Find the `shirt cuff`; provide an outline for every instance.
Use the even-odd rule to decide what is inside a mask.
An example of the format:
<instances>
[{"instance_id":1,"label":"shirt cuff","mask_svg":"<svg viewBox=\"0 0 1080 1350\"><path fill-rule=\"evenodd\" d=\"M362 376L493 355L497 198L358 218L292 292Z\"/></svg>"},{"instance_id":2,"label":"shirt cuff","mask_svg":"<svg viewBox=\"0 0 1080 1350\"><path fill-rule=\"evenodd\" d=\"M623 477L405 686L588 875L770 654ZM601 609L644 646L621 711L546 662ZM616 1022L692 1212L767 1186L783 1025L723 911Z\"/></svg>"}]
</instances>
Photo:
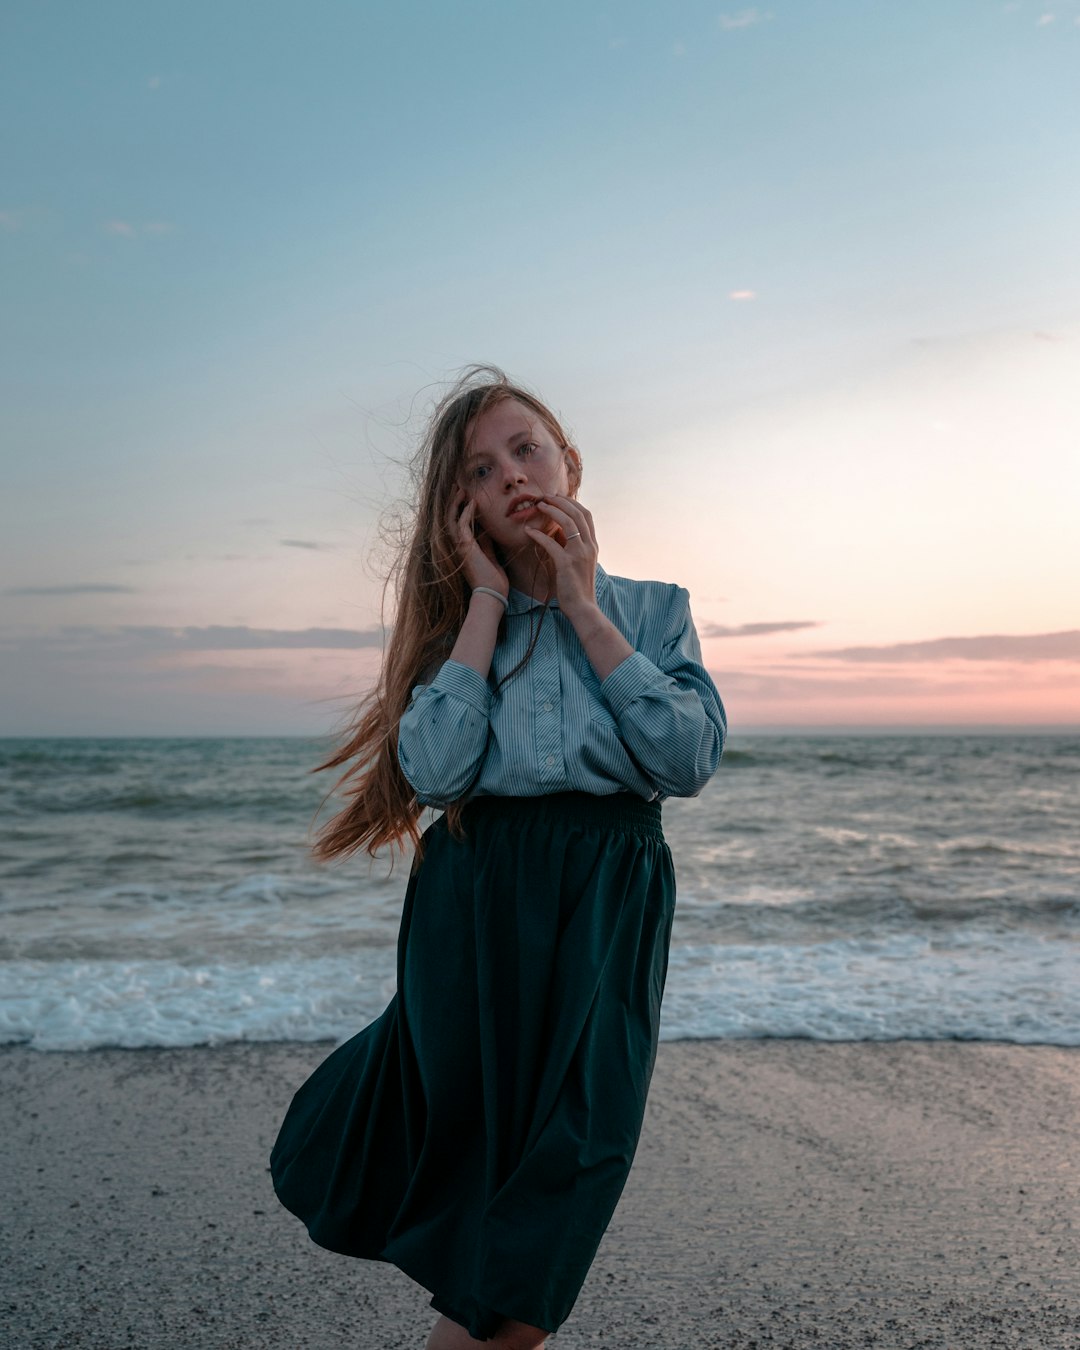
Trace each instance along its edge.
<instances>
[{"instance_id":1,"label":"shirt cuff","mask_svg":"<svg viewBox=\"0 0 1080 1350\"><path fill-rule=\"evenodd\" d=\"M666 684L668 678L643 653L635 651L628 656L601 682L600 691L616 719L620 718L630 703L643 694Z\"/></svg>"},{"instance_id":2,"label":"shirt cuff","mask_svg":"<svg viewBox=\"0 0 1080 1350\"><path fill-rule=\"evenodd\" d=\"M486 680L471 667L448 658L442 666L430 687L440 693L457 698L486 717L490 714L491 692Z\"/></svg>"}]
</instances>

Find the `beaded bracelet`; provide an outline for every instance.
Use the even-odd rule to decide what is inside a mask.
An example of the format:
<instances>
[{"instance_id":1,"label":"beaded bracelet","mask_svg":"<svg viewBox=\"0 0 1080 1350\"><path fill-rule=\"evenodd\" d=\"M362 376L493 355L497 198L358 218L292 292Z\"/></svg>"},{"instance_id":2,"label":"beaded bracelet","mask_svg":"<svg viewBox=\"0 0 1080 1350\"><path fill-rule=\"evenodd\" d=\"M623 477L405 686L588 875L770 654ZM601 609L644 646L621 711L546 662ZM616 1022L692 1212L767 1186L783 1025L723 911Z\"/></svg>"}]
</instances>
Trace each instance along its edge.
<instances>
[{"instance_id":1,"label":"beaded bracelet","mask_svg":"<svg viewBox=\"0 0 1080 1350\"><path fill-rule=\"evenodd\" d=\"M509 610L509 598L493 588L485 586L475 586L472 592L473 594L480 593L491 595L498 599L503 603L505 612Z\"/></svg>"}]
</instances>

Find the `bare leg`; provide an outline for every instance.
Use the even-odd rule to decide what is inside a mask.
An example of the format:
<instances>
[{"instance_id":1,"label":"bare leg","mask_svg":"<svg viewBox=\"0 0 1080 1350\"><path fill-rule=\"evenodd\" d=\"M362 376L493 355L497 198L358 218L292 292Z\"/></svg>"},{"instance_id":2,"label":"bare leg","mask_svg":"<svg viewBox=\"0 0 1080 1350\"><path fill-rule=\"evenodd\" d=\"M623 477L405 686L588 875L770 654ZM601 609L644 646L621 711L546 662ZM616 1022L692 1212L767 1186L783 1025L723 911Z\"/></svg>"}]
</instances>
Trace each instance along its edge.
<instances>
[{"instance_id":1,"label":"bare leg","mask_svg":"<svg viewBox=\"0 0 1080 1350\"><path fill-rule=\"evenodd\" d=\"M429 1335L425 1350L468 1350L472 1347L490 1345L490 1342L477 1341L469 1335L465 1328L445 1316L441 1316Z\"/></svg>"},{"instance_id":2,"label":"bare leg","mask_svg":"<svg viewBox=\"0 0 1080 1350\"><path fill-rule=\"evenodd\" d=\"M507 1319L502 1325L494 1338L482 1342L471 1337L465 1328L443 1315L432 1330L426 1344L426 1350L472 1350L476 1347L488 1350L538 1350L545 1344L547 1333L541 1329Z\"/></svg>"}]
</instances>

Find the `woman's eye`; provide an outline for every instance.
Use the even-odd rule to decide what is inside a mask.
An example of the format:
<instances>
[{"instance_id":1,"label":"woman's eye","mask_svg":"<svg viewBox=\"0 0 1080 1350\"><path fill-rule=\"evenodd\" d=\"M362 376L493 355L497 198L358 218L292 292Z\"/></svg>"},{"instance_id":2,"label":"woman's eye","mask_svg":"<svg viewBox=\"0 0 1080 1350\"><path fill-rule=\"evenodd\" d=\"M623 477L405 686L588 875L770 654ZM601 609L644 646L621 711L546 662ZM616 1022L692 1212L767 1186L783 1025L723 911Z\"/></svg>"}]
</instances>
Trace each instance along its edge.
<instances>
[{"instance_id":1,"label":"woman's eye","mask_svg":"<svg viewBox=\"0 0 1080 1350\"><path fill-rule=\"evenodd\" d=\"M481 465L474 468L472 472L472 477L478 480L483 479L489 471L489 466Z\"/></svg>"},{"instance_id":2,"label":"woman's eye","mask_svg":"<svg viewBox=\"0 0 1080 1350\"><path fill-rule=\"evenodd\" d=\"M519 453L527 455L532 454L540 448L536 443L526 442L519 446Z\"/></svg>"}]
</instances>

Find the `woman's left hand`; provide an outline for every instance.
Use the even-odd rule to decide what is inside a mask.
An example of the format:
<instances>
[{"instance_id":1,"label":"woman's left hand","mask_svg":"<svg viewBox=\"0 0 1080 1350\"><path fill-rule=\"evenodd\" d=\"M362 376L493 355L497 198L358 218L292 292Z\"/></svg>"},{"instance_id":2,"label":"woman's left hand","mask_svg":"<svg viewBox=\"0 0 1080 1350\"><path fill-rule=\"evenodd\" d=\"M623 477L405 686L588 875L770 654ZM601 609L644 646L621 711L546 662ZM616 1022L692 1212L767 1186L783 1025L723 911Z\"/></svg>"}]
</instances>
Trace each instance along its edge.
<instances>
[{"instance_id":1,"label":"woman's left hand","mask_svg":"<svg viewBox=\"0 0 1080 1350\"><path fill-rule=\"evenodd\" d=\"M569 618L577 610L596 607L596 569L598 550L593 519L590 512L577 501L559 494L550 494L536 500L536 505L559 528L556 537L530 526L525 526L525 533L548 554L554 571L556 594L560 606Z\"/></svg>"}]
</instances>

